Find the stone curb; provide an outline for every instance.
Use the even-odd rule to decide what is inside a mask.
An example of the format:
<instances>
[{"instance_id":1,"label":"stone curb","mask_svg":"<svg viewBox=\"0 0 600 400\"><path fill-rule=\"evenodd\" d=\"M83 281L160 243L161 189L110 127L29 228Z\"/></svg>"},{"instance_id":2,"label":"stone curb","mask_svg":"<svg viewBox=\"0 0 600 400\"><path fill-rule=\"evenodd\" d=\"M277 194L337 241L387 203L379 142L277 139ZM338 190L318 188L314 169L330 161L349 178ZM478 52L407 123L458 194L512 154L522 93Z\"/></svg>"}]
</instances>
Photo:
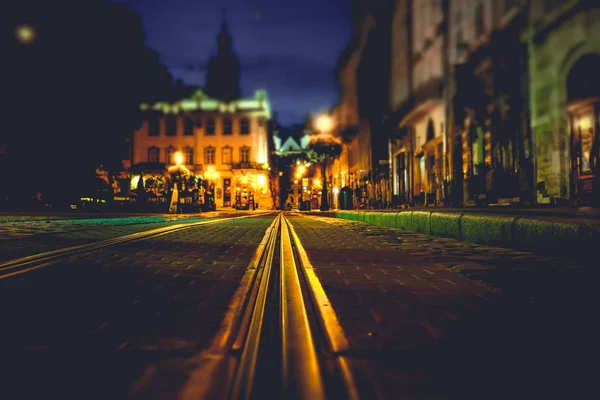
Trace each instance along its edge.
<instances>
[{"instance_id":1,"label":"stone curb","mask_svg":"<svg viewBox=\"0 0 600 400\"><path fill-rule=\"evenodd\" d=\"M414 211L387 212L351 211L309 212L305 214L326 217L334 217L363 222L379 226L395 228L436 236L453 238L463 241L480 244L501 246L553 256L566 257L588 264L596 258L595 249L600 248L600 226L578 222L522 217L518 216L426 211Z\"/></svg>"}]
</instances>

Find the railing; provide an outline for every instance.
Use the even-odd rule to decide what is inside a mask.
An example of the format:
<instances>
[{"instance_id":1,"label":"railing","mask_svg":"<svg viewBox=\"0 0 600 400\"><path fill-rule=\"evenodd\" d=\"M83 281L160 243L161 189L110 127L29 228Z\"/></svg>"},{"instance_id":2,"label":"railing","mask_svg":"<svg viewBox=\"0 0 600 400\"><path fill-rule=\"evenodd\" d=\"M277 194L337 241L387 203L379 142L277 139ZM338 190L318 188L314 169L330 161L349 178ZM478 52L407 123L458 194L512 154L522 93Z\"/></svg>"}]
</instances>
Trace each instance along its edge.
<instances>
[{"instance_id":1,"label":"railing","mask_svg":"<svg viewBox=\"0 0 600 400\"><path fill-rule=\"evenodd\" d=\"M260 164L247 162L248 163L235 163L231 164L231 168L234 169L258 169L261 167L258 165Z\"/></svg>"}]
</instances>

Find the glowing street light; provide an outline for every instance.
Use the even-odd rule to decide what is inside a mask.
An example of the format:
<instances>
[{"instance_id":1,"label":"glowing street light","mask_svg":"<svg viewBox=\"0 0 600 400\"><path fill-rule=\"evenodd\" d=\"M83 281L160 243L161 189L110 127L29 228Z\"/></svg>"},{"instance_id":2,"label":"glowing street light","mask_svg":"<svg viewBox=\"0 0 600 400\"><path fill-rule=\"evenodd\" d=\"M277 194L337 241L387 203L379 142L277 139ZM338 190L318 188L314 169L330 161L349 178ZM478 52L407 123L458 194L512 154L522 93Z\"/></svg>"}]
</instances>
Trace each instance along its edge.
<instances>
[{"instance_id":1,"label":"glowing street light","mask_svg":"<svg viewBox=\"0 0 600 400\"><path fill-rule=\"evenodd\" d=\"M35 28L28 24L19 24L15 29L15 35L17 40L22 44L27 44L25 45L32 44L35 40L36 36L37 36Z\"/></svg>"},{"instance_id":2,"label":"glowing street light","mask_svg":"<svg viewBox=\"0 0 600 400\"><path fill-rule=\"evenodd\" d=\"M180 165L183 164L184 160L184 156L182 152L179 151L174 154L173 159L176 165Z\"/></svg>"},{"instance_id":3,"label":"glowing street light","mask_svg":"<svg viewBox=\"0 0 600 400\"><path fill-rule=\"evenodd\" d=\"M318 116L315 121L315 125L316 129L322 133L329 132L331 131L334 125L334 122L332 117L326 114L321 114L323 115Z\"/></svg>"}]
</instances>

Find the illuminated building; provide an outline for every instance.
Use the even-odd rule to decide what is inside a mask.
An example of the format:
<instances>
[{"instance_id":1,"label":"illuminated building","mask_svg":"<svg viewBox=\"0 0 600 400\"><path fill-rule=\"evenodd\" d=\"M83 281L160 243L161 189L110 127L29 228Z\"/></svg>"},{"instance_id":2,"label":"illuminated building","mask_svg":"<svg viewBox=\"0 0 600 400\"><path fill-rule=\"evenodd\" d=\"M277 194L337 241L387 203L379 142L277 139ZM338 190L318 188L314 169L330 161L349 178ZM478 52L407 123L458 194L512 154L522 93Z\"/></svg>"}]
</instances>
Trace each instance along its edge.
<instances>
[{"instance_id":1,"label":"illuminated building","mask_svg":"<svg viewBox=\"0 0 600 400\"><path fill-rule=\"evenodd\" d=\"M257 206L263 209L271 208L273 200L270 193L269 176L268 123L271 118L271 106L265 90L257 90L253 98L239 98L239 64L231 52L231 40L224 21L219 38L219 54L211 59L206 86L211 92L211 96L200 89L190 97L172 103L162 102L140 105L145 119L133 135L132 171L143 171L148 174L159 165L170 166L175 164L173 157L177 151L184 155L183 165L192 173L201 176L204 181L209 183L217 207L250 207ZM131 184L133 190L140 174L133 176Z\"/></svg>"},{"instance_id":2,"label":"illuminated building","mask_svg":"<svg viewBox=\"0 0 600 400\"><path fill-rule=\"evenodd\" d=\"M600 194L600 181L593 168L593 163L599 166L597 159L600 147L599 131L600 127L600 80L597 75L600 70L600 9L597 1L569 0L530 0L529 5L529 27L524 39L528 47L529 61L529 102L531 118L530 125L533 138L533 149L527 149L535 155L534 183L536 202L543 204L555 204L568 203L582 205L599 204Z\"/></svg>"}]
</instances>

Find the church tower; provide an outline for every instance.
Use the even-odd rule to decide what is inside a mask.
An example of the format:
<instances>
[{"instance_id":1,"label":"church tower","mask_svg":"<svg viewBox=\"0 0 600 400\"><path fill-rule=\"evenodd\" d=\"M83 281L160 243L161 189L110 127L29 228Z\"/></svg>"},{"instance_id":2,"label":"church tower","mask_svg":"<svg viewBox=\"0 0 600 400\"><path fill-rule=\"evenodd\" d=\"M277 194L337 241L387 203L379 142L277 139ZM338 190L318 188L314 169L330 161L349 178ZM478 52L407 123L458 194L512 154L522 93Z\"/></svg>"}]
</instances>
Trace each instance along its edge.
<instances>
[{"instance_id":1,"label":"church tower","mask_svg":"<svg viewBox=\"0 0 600 400\"><path fill-rule=\"evenodd\" d=\"M240 63L232 48L232 37L228 31L228 26L224 10L221 30L217 38L218 44L218 53L210 59L206 76L205 93L210 97L224 101L229 102L240 98L240 89L239 85L240 73Z\"/></svg>"}]
</instances>

